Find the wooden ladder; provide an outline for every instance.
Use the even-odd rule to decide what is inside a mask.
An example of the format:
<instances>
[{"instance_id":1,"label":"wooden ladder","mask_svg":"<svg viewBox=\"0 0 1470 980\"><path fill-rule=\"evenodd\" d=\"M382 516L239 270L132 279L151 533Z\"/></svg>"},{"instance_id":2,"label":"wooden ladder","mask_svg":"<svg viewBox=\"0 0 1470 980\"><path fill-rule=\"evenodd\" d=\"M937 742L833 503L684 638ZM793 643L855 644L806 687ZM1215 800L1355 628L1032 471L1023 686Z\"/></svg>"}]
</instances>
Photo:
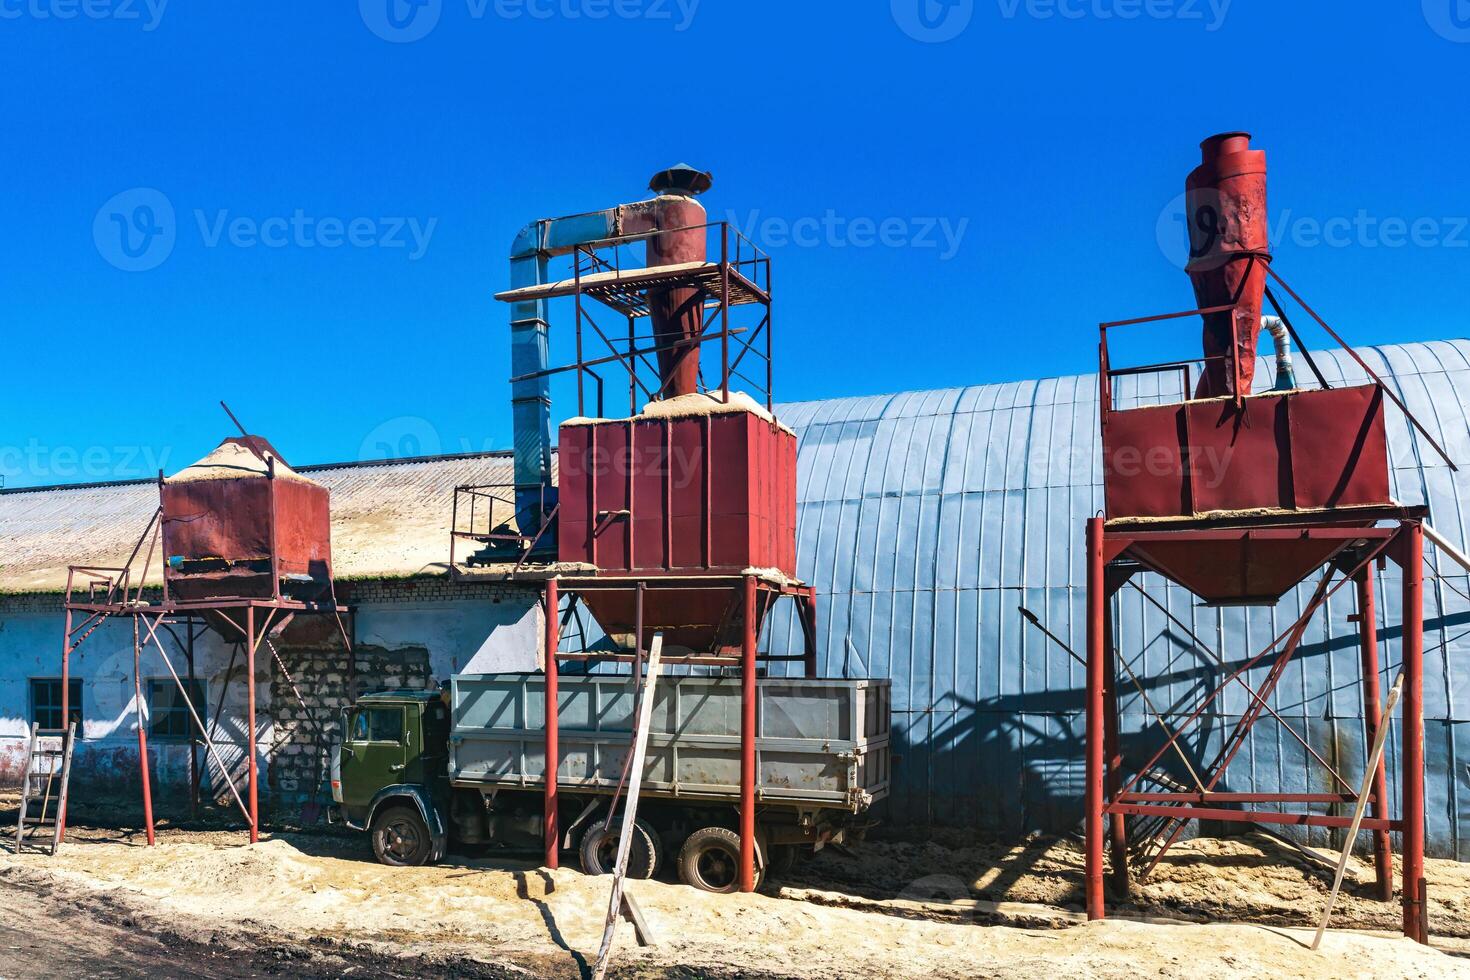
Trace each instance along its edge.
<instances>
[{"instance_id":1,"label":"wooden ladder","mask_svg":"<svg viewBox=\"0 0 1470 980\"><path fill-rule=\"evenodd\" d=\"M74 722L64 730L42 729L36 722L31 725L27 766L22 788L22 796L15 838L15 853L20 854L28 833L34 838L36 830L51 827L51 837L48 853L54 855L59 845L63 828L76 727Z\"/></svg>"}]
</instances>

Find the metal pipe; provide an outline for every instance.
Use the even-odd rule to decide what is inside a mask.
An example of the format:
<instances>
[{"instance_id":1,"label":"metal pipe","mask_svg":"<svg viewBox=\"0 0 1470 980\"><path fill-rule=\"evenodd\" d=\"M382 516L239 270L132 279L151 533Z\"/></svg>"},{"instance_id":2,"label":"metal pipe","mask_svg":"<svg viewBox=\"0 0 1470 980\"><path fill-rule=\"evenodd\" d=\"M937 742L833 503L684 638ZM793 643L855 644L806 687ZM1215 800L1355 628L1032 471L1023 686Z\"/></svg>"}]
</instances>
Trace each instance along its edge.
<instances>
[{"instance_id":1,"label":"metal pipe","mask_svg":"<svg viewBox=\"0 0 1470 980\"><path fill-rule=\"evenodd\" d=\"M1230 304L1232 310L1204 316L1203 348L1207 359L1197 392L1197 398L1232 395L1238 399L1252 391L1266 272L1270 255L1265 152L1251 149L1249 133L1233 132L1212 136L1201 144L1201 164L1186 179L1186 203L1191 255L1187 268L1200 308ZM1226 354L1226 360L1208 360Z\"/></svg>"},{"instance_id":2,"label":"metal pipe","mask_svg":"<svg viewBox=\"0 0 1470 980\"><path fill-rule=\"evenodd\" d=\"M1112 604L1104 597L1104 694L1103 709L1105 770L1105 800L1112 801L1121 788L1122 762L1119 734L1119 717L1117 659L1113 637ZM1108 816L1109 846L1113 890L1117 897L1126 899L1129 893L1126 816L1115 812Z\"/></svg>"},{"instance_id":3,"label":"metal pipe","mask_svg":"<svg viewBox=\"0 0 1470 980\"><path fill-rule=\"evenodd\" d=\"M1276 365L1276 378L1274 391L1288 391L1295 390L1297 386L1291 352L1291 338L1286 324L1281 316L1262 316L1262 328L1270 334L1274 341Z\"/></svg>"},{"instance_id":4,"label":"metal pipe","mask_svg":"<svg viewBox=\"0 0 1470 980\"><path fill-rule=\"evenodd\" d=\"M1403 740L1402 761L1402 871L1403 931L1406 937L1427 944L1427 926L1423 895L1425 887L1424 864L1425 805L1424 798L1423 709L1423 524L1415 520L1402 524L1403 618L1403 645L1404 705L1401 723Z\"/></svg>"},{"instance_id":5,"label":"metal pipe","mask_svg":"<svg viewBox=\"0 0 1470 980\"><path fill-rule=\"evenodd\" d=\"M140 774L147 844L152 847L155 843L155 833L152 804L146 729L141 686L140 671L141 651L138 619L135 615L132 619L133 625L134 666L134 704L138 730Z\"/></svg>"},{"instance_id":6,"label":"metal pipe","mask_svg":"<svg viewBox=\"0 0 1470 980\"><path fill-rule=\"evenodd\" d=\"M1086 538L1088 576L1087 581L1086 762L1086 854L1085 897L1088 920L1105 918L1105 902L1103 890L1104 800L1104 727L1103 711L1105 623L1105 595L1103 541L1103 518L1093 517L1088 520Z\"/></svg>"},{"instance_id":7,"label":"metal pipe","mask_svg":"<svg viewBox=\"0 0 1470 980\"><path fill-rule=\"evenodd\" d=\"M252 604L246 611L246 643L247 727L249 829L249 840L253 845L259 838L258 780L255 653L256 646L255 608Z\"/></svg>"},{"instance_id":8,"label":"metal pipe","mask_svg":"<svg viewBox=\"0 0 1470 980\"><path fill-rule=\"evenodd\" d=\"M1365 729L1365 746L1373 746L1381 718L1381 699L1374 583L1370 568L1359 572L1357 580ZM1392 900L1393 886L1391 841L1388 831L1378 831L1373 834L1376 876L1379 900L1387 902ZM1380 757L1375 768L1372 784L1372 818L1387 819L1387 786L1385 761ZM1354 842L1348 840L1346 847L1350 850Z\"/></svg>"},{"instance_id":9,"label":"metal pipe","mask_svg":"<svg viewBox=\"0 0 1470 980\"><path fill-rule=\"evenodd\" d=\"M711 187L711 177L683 163L653 176L649 186L658 195L651 204L653 224L660 233L646 239L646 261L649 268L705 261L707 256L706 211L694 197ZM660 347L698 338L703 331L703 291L697 288L650 288L647 298L650 322L656 342ZM699 390L699 345L691 344L658 352L660 389L667 398L694 393Z\"/></svg>"},{"instance_id":10,"label":"metal pipe","mask_svg":"<svg viewBox=\"0 0 1470 980\"><path fill-rule=\"evenodd\" d=\"M559 584L555 577L547 580L545 590L545 714L545 806L544 813L545 867L551 870L559 869L558 795L559 749L559 672L556 649L559 645L559 621L557 615L559 603Z\"/></svg>"},{"instance_id":11,"label":"metal pipe","mask_svg":"<svg viewBox=\"0 0 1470 980\"><path fill-rule=\"evenodd\" d=\"M62 723L66 728L69 715L69 658L72 647L71 642L73 630L73 611L68 607L65 613L65 632L63 638L63 650L61 676L61 687ZM64 842L66 825L66 801L64 798L60 803L57 816L57 826L56 839L58 844ZM70 597L70 588L68 584L68 600Z\"/></svg>"},{"instance_id":12,"label":"metal pipe","mask_svg":"<svg viewBox=\"0 0 1470 980\"><path fill-rule=\"evenodd\" d=\"M815 588L805 597L804 620L804 671L807 679L815 679L818 675L818 651L817 647L818 625L818 612Z\"/></svg>"},{"instance_id":13,"label":"metal pipe","mask_svg":"<svg viewBox=\"0 0 1470 980\"><path fill-rule=\"evenodd\" d=\"M1424 536L1436 546L1442 553L1464 569L1470 572L1470 558L1457 548L1430 525L1426 522L1421 524Z\"/></svg>"},{"instance_id":14,"label":"metal pipe","mask_svg":"<svg viewBox=\"0 0 1470 980\"><path fill-rule=\"evenodd\" d=\"M740 834L739 887L742 892L753 892L756 886L755 869L755 822L756 748L756 611L757 587L756 577L747 575L744 579L744 613L741 676L742 680L741 769L740 802Z\"/></svg>"}]
</instances>

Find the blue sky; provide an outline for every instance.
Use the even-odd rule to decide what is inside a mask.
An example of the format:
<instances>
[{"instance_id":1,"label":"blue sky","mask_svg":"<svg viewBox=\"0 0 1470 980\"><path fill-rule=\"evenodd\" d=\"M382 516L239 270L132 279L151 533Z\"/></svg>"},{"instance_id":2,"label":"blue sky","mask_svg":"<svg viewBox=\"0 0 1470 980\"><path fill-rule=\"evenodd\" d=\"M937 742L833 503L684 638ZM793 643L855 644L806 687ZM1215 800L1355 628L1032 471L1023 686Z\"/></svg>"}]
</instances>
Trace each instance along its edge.
<instances>
[{"instance_id":1,"label":"blue sky","mask_svg":"<svg viewBox=\"0 0 1470 980\"><path fill-rule=\"evenodd\" d=\"M295 463L337 461L410 449L451 452L509 445L507 318L490 296L507 284L507 245L526 220L636 200L653 171L684 159L716 174L705 204L771 247L777 273L777 398L794 400L1075 373L1094 368L1097 321L1191 305L1171 213L1203 136L1246 128L1269 153L1277 266L1352 341L1365 344L1466 335L1463 301L1470 251L1465 80L1470 73L1470 3L1460 0L1367 4L1249 0L905 0L847 3L710 0L263 0L234 4L155 0L0 0L0 47L4 60L0 276L7 369L0 391L0 470L8 486L141 476L187 464L231 431L220 397ZM1136 361L1191 354L1198 340L1194 324L1147 335L1123 353ZM886 221L894 233L877 242L862 230Z\"/></svg>"}]
</instances>

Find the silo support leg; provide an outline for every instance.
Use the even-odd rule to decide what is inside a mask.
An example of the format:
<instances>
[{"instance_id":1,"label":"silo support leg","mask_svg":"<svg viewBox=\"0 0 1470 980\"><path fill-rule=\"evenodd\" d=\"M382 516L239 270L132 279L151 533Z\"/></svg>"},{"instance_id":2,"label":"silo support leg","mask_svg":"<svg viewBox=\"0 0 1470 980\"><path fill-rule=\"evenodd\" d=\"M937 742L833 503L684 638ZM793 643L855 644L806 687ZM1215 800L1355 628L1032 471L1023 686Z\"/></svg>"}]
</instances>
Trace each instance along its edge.
<instances>
[{"instance_id":1,"label":"silo support leg","mask_svg":"<svg viewBox=\"0 0 1470 980\"><path fill-rule=\"evenodd\" d=\"M1094 920L1105 917L1103 881L1104 815L1104 777L1105 763L1104 740L1105 596L1103 544L1103 519L1091 518L1087 525L1087 576L1086 739L1086 842L1085 901L1088 918Z\"/></svg>"},{"instance_id":2,"label":"silo support leg","mask_svg":"<svg viewBox=\"0 0 1470 980\"><path fill-rule=\"evenodd\" d=\"M1404 522L1400 536L1403 579L1403 646L1404 704L1402 714L1402 816L1403 932L1408 938L1427 944L1427 925L1425 917L1424 832L1423 677L1423 526L1418 522Z\"/></svg>"},{"instance_id":3,"label":"silo support leg","mask_svg":"<svg viewBox=\"0 0 1470 980\"><path fill-rule=\"evenodd\" d=\"M757 584L754 576L746 576L744 582L742 664L742 691L740 823L739 891L752 893L756 887L755 864L755 795L757 757L756 752L756 630Z\"/></svg>"}]
</instances>

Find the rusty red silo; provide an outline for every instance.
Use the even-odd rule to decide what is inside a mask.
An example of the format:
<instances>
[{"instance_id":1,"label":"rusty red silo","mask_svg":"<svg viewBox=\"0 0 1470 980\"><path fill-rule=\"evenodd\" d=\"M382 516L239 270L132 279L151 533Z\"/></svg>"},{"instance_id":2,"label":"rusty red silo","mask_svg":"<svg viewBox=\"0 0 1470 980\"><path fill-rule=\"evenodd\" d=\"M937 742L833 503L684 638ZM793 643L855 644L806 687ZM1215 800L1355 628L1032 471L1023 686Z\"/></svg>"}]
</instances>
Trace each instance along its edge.
<instances>
[{"instance_id":1,"label":"rusty red silo","mask_svg":"<svg viewBox=\"0 0 1470 980\"><path fill-rule=\"evenodd\" d=\"M1266 277L1265 263L1270 261L1266 153L1250 148L1250 133L1232 132L1212 136L1201 143L1202 163L1186 179L1186 202L1190 240L1190 259L1187 267L1200 309L1237 303L1235 311L1205 315L1203 344L1206 360L1195 397L1251 394ZM1236 361L1230 358L1233 341L1238 352L1238 379Z\"/></svg>"},{"instance_id":2,"label":"rusty red silo","mask_svg":"<svg viewBox=\"0 0 1470 980\"><path fill-rule=\"evenodd\" d=\"M276 597L278 591L293 598L318 599L330 592L331 558L329 490L291 469L267 441L257 435L227 438L207 456L163 481L160 489L165 580L172 600L187 601Z\"/></svg>"},{"instance_id":3,"label":"rusty red silo","mask_svg":"<svg viewBox=\"0 0 1470 980\"><path fill-rule=\"evenodd\" d=\"M649 267L680 265L707 261L707 217L705 208L694 198L712 186L712 176L683 163L655 174L648 186L659 195L650 203L653 227L660 232L646 240L646 260ZM703 293L696 288L650 288L648 298L652 331L657 345L663 347L684 341L687 345L673 350L660 350L657 355L663 397L674 397L699 391L699 350L696 342L703 330Z\"/></svg>"}]
</instances>

